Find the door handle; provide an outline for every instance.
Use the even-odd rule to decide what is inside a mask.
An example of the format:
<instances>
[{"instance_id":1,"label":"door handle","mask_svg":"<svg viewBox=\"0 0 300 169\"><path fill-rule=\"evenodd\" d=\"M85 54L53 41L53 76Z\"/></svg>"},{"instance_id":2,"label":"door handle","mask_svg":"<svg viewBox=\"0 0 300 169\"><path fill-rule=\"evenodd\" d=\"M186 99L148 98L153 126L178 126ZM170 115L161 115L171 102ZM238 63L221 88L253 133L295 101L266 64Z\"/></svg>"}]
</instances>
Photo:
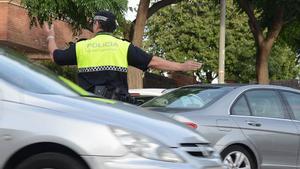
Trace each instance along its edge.
<instances>
[{"instance_id":1,"label":"door handle","mask_svg":"<svg viewBox=\"0 0 300 169\"><path fill-rule=\"evenodd\" d=\"M262 126L260 125L262 124L252 121L247 121L247 124L251 126L258 127Z\"/></svg>"}]
</instances>

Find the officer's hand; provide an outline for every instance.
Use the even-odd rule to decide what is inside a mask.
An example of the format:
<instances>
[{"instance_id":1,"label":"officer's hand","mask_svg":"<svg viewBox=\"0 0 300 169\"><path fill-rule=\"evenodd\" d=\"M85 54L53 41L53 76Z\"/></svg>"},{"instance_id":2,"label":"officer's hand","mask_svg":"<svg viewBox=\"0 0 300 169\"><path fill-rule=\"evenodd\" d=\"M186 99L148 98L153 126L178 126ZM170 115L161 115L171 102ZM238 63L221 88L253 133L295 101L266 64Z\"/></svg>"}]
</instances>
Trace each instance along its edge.
<instances>
[{"instance_id":1,"label":"officer's hand","mask_svg":"<svg viewBox=\"0 0 300 169\"><path fill-rule=\"evenodd\" d=\"M189 60L181 64L181 67L182 71L188 71L200 69L202 67L202 63L197 62L192 60Z\"/></svg>"},{"instance_id":2,"label":"officer's hand","mask_svg":"<svg viewBox=\"0 0 300 169\"><path fill-rule=\"evenodd\" d=\"M55 36L54 26L52 23L50 27L49 25L46 21L44 24L44 29L48 37L51 36Z\"/></svg>"}]
</instances>

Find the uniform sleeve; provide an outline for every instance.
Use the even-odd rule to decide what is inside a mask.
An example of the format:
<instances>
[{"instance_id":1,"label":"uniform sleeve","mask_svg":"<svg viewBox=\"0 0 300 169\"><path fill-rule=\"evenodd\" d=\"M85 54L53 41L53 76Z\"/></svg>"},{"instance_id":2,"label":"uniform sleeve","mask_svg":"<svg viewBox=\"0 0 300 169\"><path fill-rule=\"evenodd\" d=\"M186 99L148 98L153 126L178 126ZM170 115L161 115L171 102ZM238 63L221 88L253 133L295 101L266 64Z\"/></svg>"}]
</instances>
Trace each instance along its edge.
<instances>
[{"instance_id":1,"label":"uniform sleeve","mask_svg":"<svg viewBox=\"0 0 300 169\"><path fill-rule=\"evenodd\" d=\"M137 68L143 71L146 71L150 62L151 61L153 56L146 53L146 52L139 48L131 44L130 45L128 51L128 63L129 65Z\"/></svg>"},{"instance_id":2,"label":"uniform sleeve","mask_svg":"<svg viewBox=\"0 0 300 169\"><path fill-rule=\"evenodd\" d=\"M55 50L53 54L53 58L56 64L61 65L75 65L77 64L76 51L76 46L77 45L74 44L70 45L70 47L64 50L60 50L60 49Z\"/></svg>"}]
</instances>

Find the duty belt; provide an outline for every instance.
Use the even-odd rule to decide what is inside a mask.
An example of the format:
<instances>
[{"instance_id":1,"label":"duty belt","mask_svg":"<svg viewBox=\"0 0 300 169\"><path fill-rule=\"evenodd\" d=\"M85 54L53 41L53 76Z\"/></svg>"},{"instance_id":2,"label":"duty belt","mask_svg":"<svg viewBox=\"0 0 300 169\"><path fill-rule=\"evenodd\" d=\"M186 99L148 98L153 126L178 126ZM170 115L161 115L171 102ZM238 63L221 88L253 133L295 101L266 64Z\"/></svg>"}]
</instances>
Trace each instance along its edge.
<instances>
[{"instance_id":1,"label":"duty belt","mask_svg":"<svg viewBox=\"0 0 300 169\"><path fill-rule=\"evenodd\" d=\"M95 94L103 97L109 99L119 100L120 101L129 103L134 104L136 104L136 100L127 93L128 94L121 93L121 89L117 88L112 90L110 90L105 86L95 86L94 91Z\"/></svg>"}]
</instances>

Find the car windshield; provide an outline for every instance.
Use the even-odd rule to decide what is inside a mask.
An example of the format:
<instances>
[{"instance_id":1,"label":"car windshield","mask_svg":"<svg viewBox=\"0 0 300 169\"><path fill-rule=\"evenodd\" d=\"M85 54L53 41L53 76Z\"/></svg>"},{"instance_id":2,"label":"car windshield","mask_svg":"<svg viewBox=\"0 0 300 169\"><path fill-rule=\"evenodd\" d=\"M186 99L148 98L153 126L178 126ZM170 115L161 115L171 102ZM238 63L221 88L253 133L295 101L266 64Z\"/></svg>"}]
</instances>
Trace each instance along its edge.
<instances>
[{"instance_id":1,"label":"car windshield","mask_svg":"<svg viewBox=\"0 0 300 169\"><path fill-rule=\"evenodd\" d=\"M78 96L82 94L78 92L73 87L66 83L64 79L55 75L49 71L42 67L32 64L25 60L23 56L18 54L11 50L8 50L4 48L0 48L0 78L9 83L25 90L36 93L43 94L50 94L72 96Z\"/></svg>"},{"instance_id":2,"label":"car windshield","mask_svg":"<svg viewBox=\"0 0 300 169\"><path fill-rule=\"evenodd\" d=\"M233 89L230 87L215 87L217 88L209 87L187 87L185 88L181 88L170 92L159 97L157 97L142 105L142 107L154 107L175 108L185 108L198 109L203 107L215 101L223 96L227 93Z\"/></svg>"}]
</instances>

